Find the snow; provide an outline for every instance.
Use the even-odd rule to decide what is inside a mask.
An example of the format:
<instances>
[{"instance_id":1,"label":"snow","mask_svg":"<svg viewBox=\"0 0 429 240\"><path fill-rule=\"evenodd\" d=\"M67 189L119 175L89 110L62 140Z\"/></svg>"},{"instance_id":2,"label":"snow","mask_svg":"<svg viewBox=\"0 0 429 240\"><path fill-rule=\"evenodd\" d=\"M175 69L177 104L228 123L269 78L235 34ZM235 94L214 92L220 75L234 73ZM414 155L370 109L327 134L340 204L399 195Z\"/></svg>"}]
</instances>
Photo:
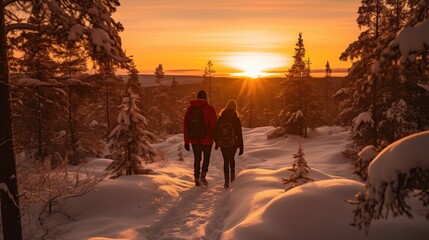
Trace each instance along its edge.
<instances>
[{"instance_id":1,"label":"snow","mask_svg":"<svg viewBox=\"0 0 429 240\"><path fill-rule=\"evenodd\" d=\"M372 115L371 112L364 112L362 113L361 113L354 119L353 120L355 128L355 129L359 127L362 123L370 123L372 126L374 123L372 119Z\"/></svg>"},{"instance_id":2,"label":"snow","mask_svg":"<svg viewBox=\"0 0 429 240\"><path fill-rule=\"evenodd\" d=\"M429 150L428 146L429 140L429 131L425 131L423 132L414 134L399 140L390 145L381 152L371 163L368 170L369 178L368 177L369 183L377 188L382 188L383 183L389 183L394 181L399 173L407 173L412 169L420 166L425 170L429 170Z\"/></svg>"},{"instance_id":3,"label":"snow","mask_svg":"<svg viewBox=\"0 0 429 240\"><path fill-rule=\"evenodd\" d=\"M155 170L151 175L142 175L122 176L116 179L106 179L99 183L96 190L78 198L68 199L65 203L75 220L64 227L70 229L62 239L206 239L239 240L268 239L272 240L283 239L369 239L386 239L390 240L403 239L426 239L429 233L429 221L418 215L413 219L402 217L373 222L368 235L349 224L353 221L353 206L345 202L364 189L364 185L356 180L352 173L352 164L341 155L350 133L339 127L322 127L310 132L310 138L306 139L292 135L286 138L268 140L266 136L274 130L271 126L243 130L245 150L244 155L236 157L236 180L227 190L223 188L223 161L220 151L213 150L208 175L209 187L195 187L193 181L193 155L182 148L184 161L177 161L178 148L184 136L180 134L171 136L164 142L151 145L165 153L168 164L153 163L144 167ZM429 154L422 144L428 143L429 131L414 139L406 139L392 149L384 151L374 162L383 162L382 166L371 166L373 175L375 170L383 173L387 161L402 162L397 164L402 171L421 161L420 154ZM290 175L293 159L301 143L310 171L310 175L315 181L297 187L285 192L281 179ZM96 176L104 176L104 169L111 163L110 159L97 158L88 162L85 167ZM397 157L392 159L385 154L393 152ZM410 163L401 163L410 158Z\"/></svg>"},{"instance_id":4,"label":"snow","mask_svg":"<svg viewBox=\"0 0 429 240\"><path fill-rule=\"evenodd\" d=\"M107 32L104 30L100 28L93 28L95 29L91 29L90 37L92 41L92 43L97 49L97 51L102 51L102 49L105 49L106 52L110 52L111 46L110 44L113 44L113 40L111 40Z\"/></svg>"},{"instance_id":5,"label":"snow","mask_svg":"<svg viewBox=\"0 0 429 240\"><path fill-rule=\"evenodd\" d=\"M376 148L372 145L369 145L364 148L358 153L358 157L364 161L367 162L371 161L373 159L377 156L378 152Z\"/></svg>"},{"instance_id":6,"label":"snow","mask_svg":"<svg viewBox=\"0 0 429 240\"><path fill-rule=\"evenodd\" d=\"M393 48L398 46L401 54L400 62L404 63L407 61L414 61L415 57L414 53L419 52L425 50L426 46L429 46L429 19L428 19L412 27L405 27L389 45L389 46Z\"/></svg>"},{"instance_id":7,"label":"snow","mask_svg":"<svg viewBox=\"0 0 429 240\"><path fill-rule=\"evenodd\" d=\"M90 124L91 127L95 127L99 125L99 123L95 120L93 120Z\"/></svg>"},{"instance_id":8,"label":"snow","mask_svg":"<svg viewBox=\"0 0 429 240\"><path fill-rule=\"evenodd\" d=\"M72 26L69 32L68 39L70 41L76 41L84 34L85 28L80 24L76 24Z\"/></svg>"},{"instance_id":9,"label":"snow","mask_svg":"<svg viewBox=\"0 0 429 240\"><path fill-rule=\"evenodd\" d=\"M42 81L37 79L31 78L21 78L17 80L15 84L18 86L24 87L39 86L49 86L54 85L51 83Z\"/></svg>"}]
</instances>

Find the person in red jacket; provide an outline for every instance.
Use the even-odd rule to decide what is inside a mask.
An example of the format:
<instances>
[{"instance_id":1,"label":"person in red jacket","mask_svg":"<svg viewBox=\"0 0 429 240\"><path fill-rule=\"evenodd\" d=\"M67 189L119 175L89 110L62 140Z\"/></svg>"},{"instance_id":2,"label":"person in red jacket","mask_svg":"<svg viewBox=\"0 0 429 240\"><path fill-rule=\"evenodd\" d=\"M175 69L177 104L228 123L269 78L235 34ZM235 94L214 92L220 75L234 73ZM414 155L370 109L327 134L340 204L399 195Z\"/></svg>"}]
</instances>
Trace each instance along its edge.
<instances>
[{"instance_id":1,"label":"person in red jacket","mask_svg":"<svg viewBox=\"0 0 429 240\"><path fill-rule=\"evenodd\" d=\"M207 101L206 91L202 90L198 92L196 100L191 100L190 105L187 109L184 119L184 135L185 149L190 152L190 144L192 144L192 148L194 155L194 171L195 185L200 187L200 183L207 185L208 183L206 177L210 161L211 149L212 150L214 129L216 124L217 119L217 115L215 110ZM200 139L191 139L188 125L190 118L190 113L192 108L201 108L203 112L204 120L204 136ZM202 169L201 167L201 161L203 159ZM202 155L204 156L202 159Z\"/></svg>"}]
</instances>

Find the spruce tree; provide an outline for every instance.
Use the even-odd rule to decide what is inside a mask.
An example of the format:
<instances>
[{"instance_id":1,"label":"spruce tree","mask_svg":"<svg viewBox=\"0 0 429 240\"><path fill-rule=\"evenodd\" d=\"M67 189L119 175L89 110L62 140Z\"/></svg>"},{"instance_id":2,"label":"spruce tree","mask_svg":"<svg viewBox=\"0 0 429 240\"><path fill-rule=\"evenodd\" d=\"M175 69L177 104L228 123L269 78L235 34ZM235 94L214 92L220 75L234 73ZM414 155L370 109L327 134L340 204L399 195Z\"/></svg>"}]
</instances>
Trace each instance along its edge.
<instances>
[{"instance_id":1,"label":"spruce tree","mask_svg":"<svg viewBox=\"0 0 429 240\"><path fill-rule=\"evenodd\" d=\"M137 105L142 112L143 113L147 114L147 106L145 105L145 101L141 100L145 98L145 90L143 87L139 77L139 72L136 65L135 65L134 61L131 61L130 64L128 71L128 78L125 84L126 89L130 89L134 92L133 93L137 95L139 101L136 102Z\"/></svg>"},{"instance_id":2,"label":"spruce tree","mask_svg":"<svg viewBox=\"0 0 429 240\"><path fill-rule=\"evenodd\" d=\"M279 100L281 111L278 117L279 128L268 137L278 137L287 134L293 134L305 137L307 136L307 128L311 123L311 90L308 82L311 78L310 61L308 61L306 65L305 56L305 48L301 32L299 34L295 49L295 53L293 57L294 61L292 66L289 70L285 80L281 84L281 88L280 93L276 96Z\"/></svg>"},{"instance_id":3,"label":"spruce tree","mask_svg":"<svg viewBox=\"0 0 429 240\"><path fill-rule=\"evenodd\" d=\"M136 95L132 94L132 90L128 89L122 100L121 110L118 117L118 124L112 131L109 136L110 142L111 155L114 160L112 162L105 170L114 174L112 178L118 177L124 174L129 175L143 173L147 173L148 170L142 170L142 162L153 162L156 155L154 149L150 146L150 142L154 140L154 135L147 130L147 122L145 117L139 113L140 111L136 104Z\"/></svg>"}]
</instances>

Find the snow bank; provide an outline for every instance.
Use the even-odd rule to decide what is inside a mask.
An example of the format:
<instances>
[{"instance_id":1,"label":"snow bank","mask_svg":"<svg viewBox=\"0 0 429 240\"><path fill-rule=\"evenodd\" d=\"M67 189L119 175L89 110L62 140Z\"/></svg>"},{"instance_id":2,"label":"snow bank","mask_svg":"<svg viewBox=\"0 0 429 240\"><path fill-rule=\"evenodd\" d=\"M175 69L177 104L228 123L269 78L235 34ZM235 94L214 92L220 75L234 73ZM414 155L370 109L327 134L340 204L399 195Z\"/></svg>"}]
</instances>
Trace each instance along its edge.
<instances>
[{"instance_id":1,"label":"snow bank","mask_svg":"<svg viewBox=\"0 0 429 240\"><path fill-rule=\"evenodd\" d=\"M71 229L63 239L69 240L80 239L175 239L240 240L279 239L308 240L319 239L376 240L383 239L394 240L411 239L415 240L426 239L429 234L429 222L419 215L411 220L404 217L372 222L368 236L350 225L353 221L353 212L354 206L347 203L358 191L364 191L364 186L352 174L352 164L340 154L346 144L349 133L341 128L323 127L309 134L313 137L308 139L292 136L285 138L268 140L266 136L274 128L268 127L249 129L243 129L245 150L244 155L236 158L236 180L229 189L223 189L223 162L220 151L213 150L208 174L209 188L194 187L193 178L193 160L192 152L183 151L184 162L177 162L178 145L182 143L183 135L179 134L170 137L164 142L152 145L164 152L169 160L164 168L154 163L146 167L155 170L153 175L145 175L123 176L115 180L107 179L99 184L96 190L84 196L67 200L67 206L72 216L76 216L76 221L65 227ZM281 179L292 174L290 170L298 145L302 144L310 170L310 176L316 181L305 184L285 192ZM419 140L403 140L411 146L403 148L403 144L395 145L395 159L382 160L383 166L377 167L377 174L383 172L391 160L398 161L405 156L413 162L417 161L418 152L429 155L427 147L429 133ZM97 176L103 176L104 170L111 160L107 159L93 159L85 167ZM400 168L406 168L400 163Z\"/></svg>"},{"instance_id":2,"label":"snow bank","mask_svg":"<svg viewBox=\"0 0 429 240\"><path fill-rule=\"evenodd\" d=\"M353 198L355 193L364 189L364 184L352 180L342 179L331 179L308 183L278 195L266 204L262 203L260 209L250 208L245 220L235 225L230 224L222 236L221 240L255 240L259 239L282 240L286 239L301 240L324 239L370 240L389 239L405 239L422 240L427 238L429 232L428 223L423 219L413 221L403 218L374 223L368 235L354 227L350 226L353 216L353 206L346 203L346 200ZM259 199L267 198L268 194L276 195L272 192L258 192L255 196L262 195ZM247 198L254 205L260 203ZM236 205L242 207L239 202L235 200ZM235 203L233 198L231 203Z\"/></svg>"},{"instance_id":3,"label":"snow bank","mask_svg":"<svg viewBox=\"0 0 429 240\"><path fill-rule=\"evenodd\" d=\"M387 147L373 160L369 166L368 171L369 176L368 181L372 186L379 187L384 183L389 183L393 181L397 178L398 172L406 174L412 169L421 166L424 170L429 170L429 131L425 131L420 133L414 134L397 141Z\"/></svg>"}]
</instances>

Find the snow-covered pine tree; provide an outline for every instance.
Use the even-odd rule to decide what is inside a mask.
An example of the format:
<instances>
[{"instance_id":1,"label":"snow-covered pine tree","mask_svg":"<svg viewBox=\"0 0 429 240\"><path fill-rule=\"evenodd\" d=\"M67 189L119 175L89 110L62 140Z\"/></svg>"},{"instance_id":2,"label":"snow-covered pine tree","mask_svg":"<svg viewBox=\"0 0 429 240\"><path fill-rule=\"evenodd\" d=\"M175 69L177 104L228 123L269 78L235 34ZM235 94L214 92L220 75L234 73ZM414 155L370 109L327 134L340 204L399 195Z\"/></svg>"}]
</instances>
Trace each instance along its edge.
<instances>
[{"instance_id":1,"label":"snow-covered pine tree","mask_svg":"<svg viewBox=\"0 0 429 240\"><path fill-rule=\"evenodd\" d=\"M308 83L309 79L311 78L310 73L311 72L309 64L306 64L305 57L305 48L301 32L299 34L295 49L295 53L293 57L294 61L292 66L289 70L285 80L281 84L281 88L280 92L277 96L280 105L281 111L277 118L278 118L279 128L274 131L268 138L283 136L289 133L306 137L307 128L311 123L310 113L311 105L311 90Z\"/></svg>"},{"instance_id":2,"label":"snow-covered pine tree","mask_svg":"<svg viewBox=\"0 0 429 240\"><path fill-rule=\"evenodd\" d=\"M83 46L82 50L87 51L94 61L98 61L102 59L113 59L115 64L125 66L128 59L122 49L119 33L123 30L123 26L114 20L111 16L120 4L118 0L113 1L107 0L90 0L86 1L70 0L49 0L45 1L1 1L0 6L0 114L3 118L0 122L0 160L0 183L4 183L8 191L13 196L13 200L7 195L1 193L1 210L4 239L22 239L17 184L15 156L13 146L11 101L10 96L9 58L12 47L11 42L12 38L9 34L13 32L16 34L25 30L30 30L34 32L45 33L58 43L69 42L75 43L80 42ZM34 15L34 9L40 8L44 15ZM43 16L35 22L29 21L36 16Z\"/></svg>"},{"instance_id":3,"label":"snow-covered pine tree","mask_svg":"<svg viewBox=\"0 0 429 240\"><path fill-rule=\"evenodd\" d=\"M351 83L345 88L336 93L336 97L341 100L341 110L339 118L347 125L351 123L351 143L347 145L345 153L350 159L357 160L357 154L366 146L371 145L380 148L408 134L425 129L423 125L428 125L423 113L427 108L423 102L425 98L423 91L418 89L418 82L423 80L426 70L421 68L423 60L419 63L406 67L405 82L400 73L401 69L394 61L390 61L381 68L378 63L381 55L385 53L384 49L393 39L398 30L404 26L407 21L406 17L418 10L414 9L416 1L392 1L368 0L362 2L357 20L359 27L365 27L358 40L349 45L340 58L344 60L352 60L357 59L350 70L348 77ZM373 71L379 71L375 76ZM359 121L364 119L368 121Z\"/></svg>"},{"instance_id":4,"label":"snow-covered pine tree","mask_svg":"<svg viewBox=\"0 0 429 240\"><path fill-rule=\"evenodd\" d=\"M382 9L385 9L384 3L379 0L364 0L359 8L357 22L359 27L364 27L365 29L356 41L350 44L340 57L342 61L359 59L353 63L348 75L350 79L349 85L336 94L337 99L342 100L341 106L343 106L340 113L340 119L348 125L352 125L351 137L352 143L348 145L345 152L346 156L355 160L357 159L357 154L363 147L371 144L377 146L376 135L378 122L373 119L379 119L380 111L372 107L378 106L373 89L367 79L371 66L380 50L376 48L380 42L381 20ZM363 125L361 121L355 120L364 113L371 118L369 121L363 123L372 123ZM371 85L375 87L376 83Z\"/></svg>"},{"instance_id":5,"label":"snow-covered pine tree","mask_svg":"<svg viewBox=\"0 0 429 240\"><path fill-rule=\"evenodd\" d=\"M122 99L121 110L118 117L118 125L114 128L110 134L110 143L111 155L114 160L112 162L105 170L113 174L112 178L116 178L123 175L125 173L126 175L147 173L151 170L142 168L142 162L153 162L156 155L155 150L150 146L150 142L154 140L154 135L147 130L147 122L145 117L139 113L141 112L136 105L136 97L129 88Z\"/></svg>"},{"instance_id":6,"label":"snow-covered pine tree","mask_svg":"<svg viewBox=\"0 0 429 240\"><path fill-rule=\"evenodd\" d=\"M289 170L293 172L293 174L292 175L286 178L282 178L282 180L283 184L287 185L285 191L287 191L297 186L299 186L305 183L309 182L314 181L311 177L309 171L310 167L308 166L306 161L304 157L305 155L300 143L300 145L297 154L293 154L294 159L295 159L293 163L292 169Z\"/></svg>"}]
</instances>

